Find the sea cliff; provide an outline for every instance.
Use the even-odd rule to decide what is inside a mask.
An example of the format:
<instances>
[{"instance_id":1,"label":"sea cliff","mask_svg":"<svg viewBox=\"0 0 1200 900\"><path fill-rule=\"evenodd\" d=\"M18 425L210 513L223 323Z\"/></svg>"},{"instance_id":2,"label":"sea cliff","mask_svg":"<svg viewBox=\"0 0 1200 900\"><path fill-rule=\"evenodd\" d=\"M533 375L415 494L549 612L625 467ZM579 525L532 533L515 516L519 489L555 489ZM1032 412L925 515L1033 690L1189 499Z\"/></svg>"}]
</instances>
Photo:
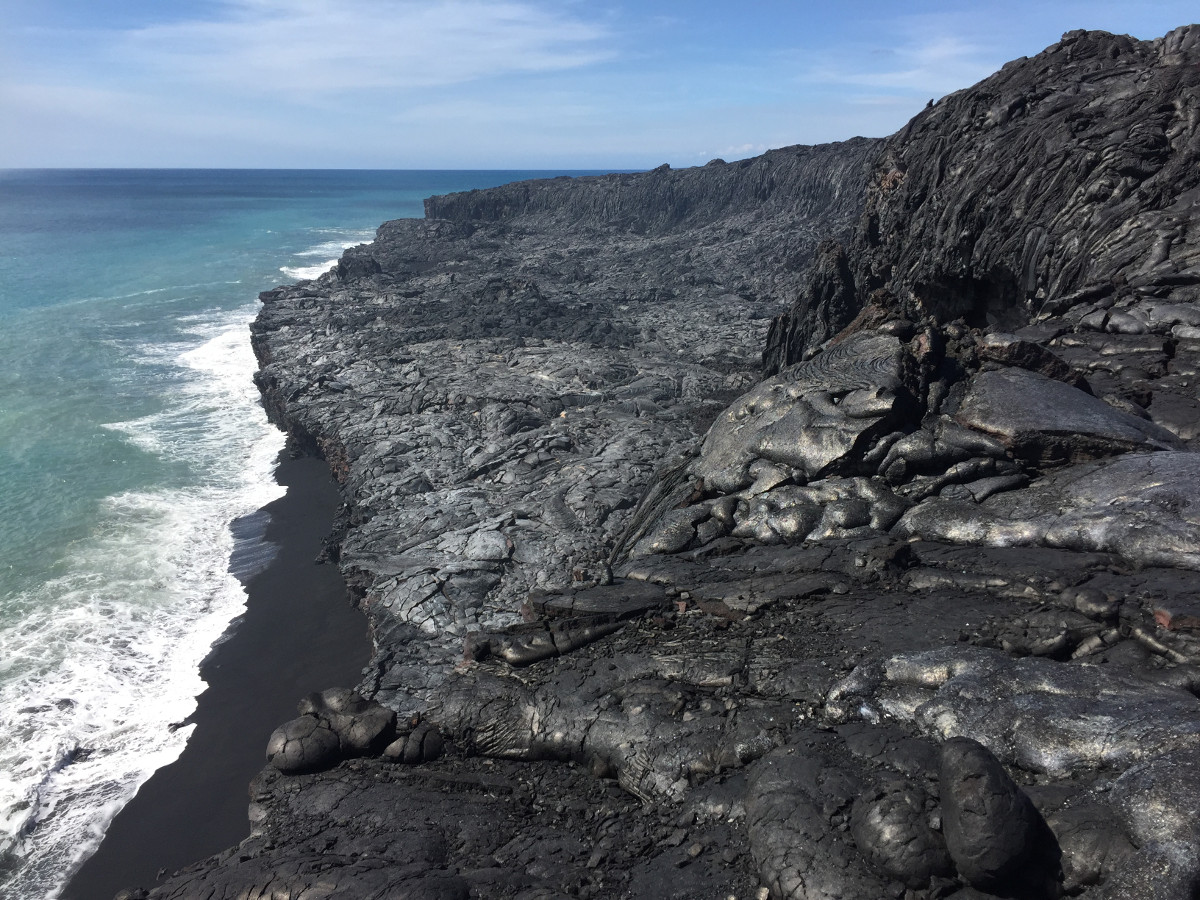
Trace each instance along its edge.
<instances>
[{"instance_id":1,"label":"sea cliff","mask_svg":"<svg viewBox=\"0 0 1200 900\"><path fill-rule=\"evenodd\" d=\"M270 741L271 762L251 787L252 836L237 848L169 878L149 896L510 897L1189 898L1200 883L1200 588L1200 238L1200 26L1185 26L1154 42L1083 31L931 106L891 138L776 150L752 160L630 175L528 182L427 200L426 219L390 221L322 278L267 292L252 332L265 408L299 449L324 456L346 500L325 552L343 570L373 635L374 659L361 685L310 697Z\"/></svg>"}]
</instances>

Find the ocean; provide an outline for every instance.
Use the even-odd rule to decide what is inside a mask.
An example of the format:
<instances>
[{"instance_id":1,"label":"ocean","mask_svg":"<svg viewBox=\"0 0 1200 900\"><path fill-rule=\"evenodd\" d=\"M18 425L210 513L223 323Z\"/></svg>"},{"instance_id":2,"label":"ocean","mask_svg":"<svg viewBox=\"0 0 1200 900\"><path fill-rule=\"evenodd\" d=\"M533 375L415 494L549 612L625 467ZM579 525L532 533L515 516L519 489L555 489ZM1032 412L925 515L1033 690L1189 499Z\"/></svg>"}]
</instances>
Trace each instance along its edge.
<instances>
[{"instance_id":1,"label":"ocean","mask_svg":"<svg viewBox=\"0 0 1200 900\"><path fill-rule=\"evenodd\" d=\"M154 771L178 758L192 728L183 723L204 688L198 665L245 607L245 593L229 563L234 554L243 579L268 558L269 548L253 545L264 524L251 514L283 492L272 476L284 437L265 421L251 377L256 367L247 332L263 289L326 272L346 247L370 240L382 220L423 215L423 197L528 178L581 173L508 171L0 170L0 897L53 898L98 844L110 820Z\"/></svg>"}]
</instances>

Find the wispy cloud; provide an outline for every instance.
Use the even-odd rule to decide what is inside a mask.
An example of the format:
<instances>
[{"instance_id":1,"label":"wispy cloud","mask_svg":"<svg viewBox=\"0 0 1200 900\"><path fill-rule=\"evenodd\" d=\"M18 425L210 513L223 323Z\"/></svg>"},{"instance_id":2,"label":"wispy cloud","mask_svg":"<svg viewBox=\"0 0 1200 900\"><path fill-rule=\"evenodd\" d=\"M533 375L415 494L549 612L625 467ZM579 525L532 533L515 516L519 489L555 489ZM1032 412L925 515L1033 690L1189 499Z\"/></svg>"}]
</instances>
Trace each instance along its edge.
<instances>
[{"instance_id":1,"label":"wispy cloud","mask_svg":"<svg viewBox=\"0 0 1200 900\"><path fill-rule=\"evenodd\" d=\"M896 20L888 43L875 46L851 45L829 49L817 55L802 72L801 80L811 84L870 89L874 91L937 96L971 85L995 71L1007 59L998 43L974 34L975 29L964 23L959 14L940 17L925 16Z\"/></svg>"},{"instance_id":2,"label":"wispy cloud","mask_svg":"<svg viewBox=\"0 0 1200 900\"><path fill-rule=\"evenodd\" d=\"M1098 27L1153 37L1192 15L1195 0L1159 0L1154 4L1116 0L988 0L965 7L940 0L904 5L872 0L834 6L780 0L737 6L715 0L378 0L125 0L104 4L75 0L10 0L0 19L0 119L10 127L0 145L0 165L172 165L585 166L702 163L715 156L733 159L771 147L891 133L933 98L972 85L1015 55L1036 53L1070 27Z\"/></svg>"},{"instance_id":3,"label":"wispy cloud","mask_svg":"<svg viewBox=\"0 0 1200 900\"><path fill-rule=\"evenodd\" d=\"M112 61L117 67L154 75L165 82L232 87L255 94L277 94L292 98L376 89L399 90L456 84L514 74L552 72L589 65L609 57L604 25L527 2L487 2L483 0L228 0L219 7L220 18L160 24L126 32L112 45Z\"/></svg>"},{"instance_id":4,"label":"wispy cloud","mask_svg":"<svg viewBox=\"0 0 1200 900\"><path fill-rule=\"evenodd\" d=\"M749 142L745 143L727 146L722 148L717 152L716 157L726 159L741 159L746 157L761 154L770 148L761 143ZM702 152L700 155L707 155Z\"/></svg>"}]
</instances>

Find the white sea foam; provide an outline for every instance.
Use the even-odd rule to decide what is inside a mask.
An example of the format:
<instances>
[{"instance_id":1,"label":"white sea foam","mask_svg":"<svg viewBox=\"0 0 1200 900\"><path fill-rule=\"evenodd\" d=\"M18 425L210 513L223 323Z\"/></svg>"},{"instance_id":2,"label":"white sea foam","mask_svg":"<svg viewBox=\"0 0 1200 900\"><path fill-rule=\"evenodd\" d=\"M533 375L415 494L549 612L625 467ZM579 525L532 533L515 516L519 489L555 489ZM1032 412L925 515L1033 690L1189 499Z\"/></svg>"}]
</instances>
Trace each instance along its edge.
<instances>
[{"instance_id":1,"label":"white sea foam","mask_svg":"<svg viewBox=\"0 0 1200 900\"><path fill-rule=\"evenodd\" d=\"M349 238L353 238L360 242L369 241L374 239L376 233L376 229L360 229L356 230L337 227L318 227L310 230L313 234L335 234L340 236L338 241L343 241ZM343 244L343 246L351 246L354 244L348 245Z\"/></svg>"},{"instance_id":2,"label":"white sea foam","mask_svg":"<svg viewBox=\"0 0 1200 900\"><path fill-rule=\"evenodd\" d=\"M295 254L296 256L307 257L326 257L332 254L340 254L341 251L357 245L360 241L335 240L323 242L311 248Z\"/></svg>"},{"instance_id":3,"label":"white sea foam","mask_svg":"<svg viewBox=\"0 0 1200 900\"><path fill-rule=\"evenodd\" d=\"M337 264L341 251L370 240L374 237L374 231L351 232L335 229L315 229L319 233L332 233L341 235L339 239L323 241L305 250L294 253L295 257L319 257L324 259L317 265L284 266L279 269L290 278L297 280L308 280L318 278Z\"/></svg>"},{"instance_id":4,"label":"white sea foam","mask_svg":"<svg viewBox=\"0 0 1200 900\"><path fill-rule=\"evenodd\" d=\"M326 273L337 264L338 259L334 258L317 265L293 267L285 266L279 269L289 278L297 281L315 279Z\"/></svg>"},{"instance_id":5,"label":"white sea foam","mask_svg":"<svg viewBox=\"0 0 1200 900\"><path fill-rule=\"evenodd\" d=\"M255 365L246 332L253 309L188 322L188 342L141 348L146 361L168 365L174 374L168 408L161 413L111 426L134 444L189 471L176 484L108 497L92 535L71 547L48 580L21 604L28 613L0 629L0 768L8 777L0 786L0 849L22 857L22 866L3 890L15 898L55 897L67 874L93 851L110 820L155 770L179 757L191 728L171 728L189 716L203 687L197 666L245 604L245 590L227 568L233 541L228 524L283 494L271 472L284 438L266 422L250 377Z\"/></svg>"}]
</instances>

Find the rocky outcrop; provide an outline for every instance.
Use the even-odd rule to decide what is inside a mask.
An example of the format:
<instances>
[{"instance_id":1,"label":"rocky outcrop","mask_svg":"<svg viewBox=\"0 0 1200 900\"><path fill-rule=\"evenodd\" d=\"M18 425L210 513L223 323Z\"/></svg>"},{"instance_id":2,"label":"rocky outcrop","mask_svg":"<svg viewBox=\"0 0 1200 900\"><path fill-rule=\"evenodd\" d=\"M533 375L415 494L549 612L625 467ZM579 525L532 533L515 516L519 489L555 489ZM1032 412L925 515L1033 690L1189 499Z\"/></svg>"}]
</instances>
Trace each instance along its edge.
<instances>
[{"instance_id":1,"label":"rocky outcrop","mask_svg":"<svg viewBox=\"0 0 1200 900\"><path fill-rule=\"evenodd\" d=\"M344 759L381 752L395 737L396 716L394 712L347 689L328 689L304 699L299 705L300 716L282 725L272 734L267 746L267 761L277 769L292 774L327 769Z\"/></svg>"},{"instance_id":2,"label":"rocky outcrop","mask_svg":"<svg viewBox=\"0 0 1200 900\"><path fill-rule=\"evenodd\" d=\"M428 201L426 220L389 223L322 279L268 292L253 332L266 408L299 447L325 455L347 497L328 555L345 570L372 630L376 655L358 696L339 690L309 699L272 742L273 763L253 785L253 835L237 849L169 879L150 896L679 897L865 898L1191 897L1200 878L1194 823L1200 712L1200 522L1197 518L1200 307L1198 260L1200 29L1192 25L1153 42L1082 32L930 107L897 135L685 170L519 184Z\"/></svg>"},{"instance_id":3,"label":"rocky outcrop","mask_svg":"<svg viewBox=\"0 0 1200 900\"><path fill-rule=\"evenodd\" d=\"M1194 64L1200 37L1195 28L1182 28L1148 43L1101 32L1072 32L1035 58L1014 61L980 84L940 99L888 140L877 155L862 217L846 251L860 305L873 289L885 286L945 322L960 317L970 326L1019 326L1039 312L1097 312L1108 323L1099 329L1120 333L1125 321L1136 335L1141 315L1129 307L1168 295L1193 301L1200 298L1200 255L1190 233L1200 185L1200 148L1197 144L1200 78ZM833 270L802 298L767 353L775 368L797 361L819 341L788 345L782 335L805 324L814 295L842 290L845 275Z\"/></svg>"},{"instance_id":4,"label":"rocky outcrop","mask_svg":"<svg viewBox=\"0 0 1200 900\"><path fill-rule=\"evenodd\" d=\"M765 325L793 292L822 233L848 229L859 211L872 140L838 145L786 148L743 164L714 164L695 170L532 182L428 201L431 218L386 223L374 243L348 251L334 273L317 282L268 292L252 338L263 366L257 377L269 413L301 447L325 456L351 500L335 552L380 638L372 693L412 712L458 657L466 635L510 625L530 591L606 579L608 552L662 461L685 454L724 405L754 383ZM670 216L661 216L668 195L676 199Z\"/></svg>"}]
</instances>

